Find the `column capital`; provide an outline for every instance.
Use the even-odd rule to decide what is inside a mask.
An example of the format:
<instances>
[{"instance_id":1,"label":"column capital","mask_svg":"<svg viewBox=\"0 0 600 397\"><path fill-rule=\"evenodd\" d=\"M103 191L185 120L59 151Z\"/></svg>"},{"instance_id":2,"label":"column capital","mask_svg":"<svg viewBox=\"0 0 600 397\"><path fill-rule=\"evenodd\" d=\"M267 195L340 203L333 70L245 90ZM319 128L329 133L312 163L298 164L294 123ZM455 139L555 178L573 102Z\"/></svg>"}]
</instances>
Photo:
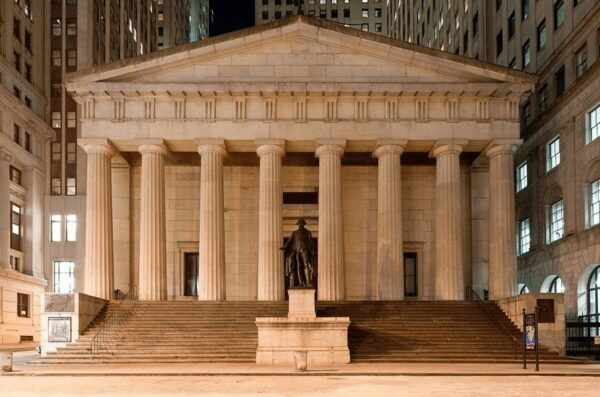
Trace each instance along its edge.
<instances>
[{"instance_id":1,"label":"column capital","mask_svg":"<svg viewBox=\"0 0 600 397\"><path fill-rule=\"evenodd\" d=\"M407 143L407 140L399 140L383 139L377 141L375 148L373 152L373 156L378 158L383 155L388 154L396 154L401 155L404 151L405 147Z\"/></svg>"},{"instance_id":2,"label":"column capital","mask_svg":"<svg viewBox=\"0 0 600 397\"><path fill-rule=\"evenodd\" d=\"M13 155L8 150L4 148L0 148L0 161L11 162L13 158Z\"/></svg>"},{"instance_id":3,"label":"column capital","mask_svg":"<svg viewBox=\"0 0 600 397\"><path fill-rule=\"evenodd\" d=\"M138 150L141 154L150 153L158 153L164 156L170 156L170 151L167 146L164 140L160 139L136 139L135 141L138 146Z\"/></svg>"},{"instance_id":4,"label":"column capital","mask_svg":"<svg viewBox=\"0 0 600 397\"><path fill-rule=\"evenodd\" d=\"M228 152L225 143L224 139L197 139L193 142L195 142L197 146L197 150L200 155L207 153L218 153L221 157L225 158L228 156Z\"/></svg>"},{"instance_id":5,"label":"column capital","mask_svg":"<svg viewBox=\"0 0 600 397\"><path fill-rule=\"evenodd\" d=\"M328 153L332 153L337 155L341 157L345 151L346 141L345 139L326 139L324 140L320 140L316 141L317 147L315 151L315 155L318 159L322 154Z\"/></svg>"},{"instance_id":6,"label":"column capital","mask_svg":"<svg viewBox=\"0 0 600 397\"><path fill-rule=\"evenodd\" d=\"M443 154L453 153L458 154L462 153L464 146L468 144L468 140L459 140L449 139L447 140L438 140L435 144L429 155L436 158Z\"/></svg>"},{"instance_id":7,"label":"column capital","mask_svg":"<svg viewBox=\"0 0 600 397\"><path fill-rule=\"evenodd\" d=\"M516 150L517 146L521 145L524 141L521 139L497 139L499 140L494 140L489 143L484 150L484 152L488 158L490 158L498 154L513 154Z\"/></svg>"},{"instance_id":8,"label":"column capital","mask_svg":"<svg viewBox=\"0 0 600 397\"><path fill-rule=\"evenodd\" d=\"M283 156L285 153L285 140L255 140L256 146L256 151L259 158L267 154L274 152Z\"/></svg>"},{"instance_id":9,"label":"column capital","mask_svg":"<svg viewBox=\"0 0 600 397\"><path fill-rule=\"evenodd\" d=\"M87 154L96 153L103 153L108 155L111 157L118 151L110 141L110 140L102 138L78 138L78 144L84 149Z\"/></svg>"}]
</instances>

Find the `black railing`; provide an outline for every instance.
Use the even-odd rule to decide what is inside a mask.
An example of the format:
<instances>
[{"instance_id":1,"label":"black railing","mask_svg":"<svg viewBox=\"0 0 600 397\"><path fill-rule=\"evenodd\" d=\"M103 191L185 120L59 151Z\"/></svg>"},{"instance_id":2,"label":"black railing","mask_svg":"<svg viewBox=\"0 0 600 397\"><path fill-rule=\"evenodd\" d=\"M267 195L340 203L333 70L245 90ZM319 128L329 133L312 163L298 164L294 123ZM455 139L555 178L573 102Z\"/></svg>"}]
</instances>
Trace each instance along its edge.
<instances>
[{"instance_id":1,"label":"black railing","mask_svg":"<svg viewBox=\"0 0 600 397\"><path fill-rule=\"evenodd\" d=\"M566 333L566 354L569 356L587 357L593 360L600 360L600 345L595 344L595 338L600 336L600 314L592 315L568 316L565 319Z\"/></svg>"},{"instance_id":2,"label":"black railing","mask_svg":"<svg viewBox=\"0 0 600 397\"><path fill-rule=\"evenodd\" d=\"M124 301L133 302L137 300L137 291L135 288L131 288L125 296L118 300L113 309L109 306L110 311L103 323L92 339L90 346L91 358L96 357L99 352L107 350L109 343L113 341L112 331L123 325L128 320L135 309L135 304L131 303L123 305Z\"/></svg>"},{"instance_id":3,"label":"black railing","mask_svg":"<svg viewBox=\"0 0 600 397\"><path fill-rule=\"evenodd\" d=\"M515 358L518 358L522 349L523 344L521 340L514 335L514 330L511 331L503 321L499 321L497 317L490 311L489 301L484 301L470 285L465 288L465 299L468 301L473 301L478 303L478 306L487 318L491 321L508 336L512 339L514 346L514 354Z\"/></svg>"}]
</instances>

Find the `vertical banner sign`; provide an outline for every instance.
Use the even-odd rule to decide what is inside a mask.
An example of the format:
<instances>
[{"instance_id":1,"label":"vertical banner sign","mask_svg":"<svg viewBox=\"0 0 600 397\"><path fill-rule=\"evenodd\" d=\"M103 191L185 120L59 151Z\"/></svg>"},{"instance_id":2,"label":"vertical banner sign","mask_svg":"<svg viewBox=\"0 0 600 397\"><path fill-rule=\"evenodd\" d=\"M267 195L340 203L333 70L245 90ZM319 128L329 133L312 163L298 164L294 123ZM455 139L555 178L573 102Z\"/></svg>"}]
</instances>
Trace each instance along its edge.
<instances>
[{"instance_id":1,"label":"vertical banner sign","mask_svg":"<svg viewBox=\"0 0 600 397\"><path fill-rule=\"evenodd\" d=\"M527 367L527 352L531 351L535 352L536 358L536 371L539 371L539 356L538 313L538 309L536 306L534 314L526 314L524 309L523 312L523 341L524 345L523 368L526 369Z\"/></svg>"},{"instance_id":2,"label":"vertical banner sign","mask_svg":"<svg viewBox=\"0 0 600 397\"><path fill-rule=\"evenodd\" d=\"M535 314L525 314L525 346L526 350L536 350L536 339L537 341Z\"/></svg>"}]
</instances>

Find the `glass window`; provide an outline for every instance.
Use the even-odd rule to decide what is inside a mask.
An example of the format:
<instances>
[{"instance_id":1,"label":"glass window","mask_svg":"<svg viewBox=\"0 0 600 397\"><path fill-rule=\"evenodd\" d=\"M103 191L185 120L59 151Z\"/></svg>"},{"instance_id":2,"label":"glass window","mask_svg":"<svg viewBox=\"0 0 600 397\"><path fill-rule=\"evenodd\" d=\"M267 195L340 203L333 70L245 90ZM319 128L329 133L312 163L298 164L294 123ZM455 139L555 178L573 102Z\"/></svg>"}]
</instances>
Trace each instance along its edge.
<instances>
[{"instance_id":1,"label":"glass window","mask_svg":"<svg viewBox=\"0 0 600 397\"><path fill-rule=\"evenodd\" d=\"M559 0L554 3L554 28L555 30L559 28L564 23L565 17L565 13L564 0Z\"/></svg>"},{"instance_id":2,"label":"glass window","mask_svg":"<svg viewBox=\"0 0 600 397\"><path fill-rule=\"evenodd\" d=\"M76 128L76 112L74 111L71 111L67 112L67 128Z\"/></svg>"},{"instance_id":3,"label":"glass window","mask_svg":"<svg viewBox=\"0 0 600 397\"><path fill-rule=\"evenodd\" d=\"M54 293L73 293L74 289L74 261L54 261Z\"/></svg>"},{"instance_id":4,"label":"glass window","mask_svg":"<svg viewBox=\"0 0 600 397\"><path fill-rule=\"evenodd\" d=\"M51 217L51 228L50 226L51 234L51 242L58 242L62 241L62 215L58 214L52 214Z\"/></svg>"},{"instance_id":5,"label":"glass window","mask_svg":"<svg viewBox=\"0 0 600 397\"><path fill-rule=\"evenodd\" d=\"M590 226L594 226L600 224L600 178L591 184L590 195Z\"/></svg>"},{"instance_id":6,"label":"glass window","mask_svg":"<svg viewBox=\"0 0 600 397\"><path fill-rule=\"evenodd\" d=\"M404 253L404 296L414 297L418 296L418 286L417 279L418 281L417 268L417 253Z\"/></svg>"},{"instance_id":7,"label":"glass window","mask_svg":"<svg viewBox=\"0 0 600 397\"><path fill-rule=\"evenodd\" d=\"M561 199L550 206L548 238L548 242L551 243L563 237L564 231L564 211L563 200Z\"/></svg>"},{"instance_id":8,"label":"glass window","mask_svg":"<svg viewBox=\"0 0 600 397\"><path fill-rule=\"evenodd\" d=\"M361 24L361 30L365 32L368 32L369 31L369 27L368 23L365 23Z\"/></svg>"},{"instance_id":9,"label":"glass window","mask_svg":"<svg viewBox=\"0 0 600 397\"><path fill-rule=\"evenodd\" d=\"M590 317L590 321L596 322L600 321L600 266L597 266L592 272L589 278L587 288L587 312ZM596 327L594 334L598 336L600 330Z\"/></svg>"},{"instance_id":10,"label":"glass window","mask_svg":"<svg viewBox=\"0 0 600 397\"><path fill-rule=\"evenodd\" d=\"M545 19L543 19L537 28L537 49L539 50L545 45L547 37L546 30Z\"/></svg>"},{"instance_id":11,"label":"glass window","mask_svg":"<svg viewBox=\"0 0 600 397\"><path fill-rule=\"evenodd\" d=\"M517 247L517 254L522 255L530 251L531 237L530 220L531 219L527 218L518 222Z\"/></svg>"},{"instance_id":12,"label":"glass window","mask_svg":"<svg viewBox=\"0 0 600 397\"><path fill-rule=\"evenodd\" d=\"M518 293L521 295L528 294L530 291L527 285L525 284L521 284L523 285L520 285Z\"/></svg>"},{"instance_id":13,"label":"glass window","mask_svg":"<svg viewBox=\"0 0 600 397\"><path fill-rule=\"evenodd\" d=\"M66 241L71 242L72 242L76 241L77 235L76 237L77 231L77 218L76 214L67 214L65 218L66 220Z\"/></svg>"},{"instance_id":14,"label":"glass window","mask_svg":"<svg viewBox=\"0 0 600 397\"><path fill-rule=\"evenodd\" d=\"M17 293L17 316L20 317L25 318L29 318L30 316L30 295L21 293Z\"/></svg>"},{"instance_id":15,"label":"glass window","mask_svg":"<svg viewBox=\"0 0 600 397\"><path fill-rule=\"evenodd\" d=\"M382 15L382 9L380 8L375 8L374 13L376 18L380 18ZM440 26L443 25L443 19L441 19L440 24Z\"/></svg>"},{"instance_id":16,"label":"glass window","mask_svg":"<svg viewBox=\"0 0 600 397\"><path fill-rule=\"evenodd\" d=\"M476 12L473 17L472 20L472 33L474 38L478 31L478 13Z\"/></svg>"},{"instance_id":17,"label":"glass window","mask_svg":"<svg viewBox=\"0 0 600 397\"><path fill-rule=\"evenodd\" d=\"M55 66L61 66L62 63L61 52L60 50L52 50L52 65Z\"/></svg>"},{"instance_id":18,"label":"glass window","mask_svg":"<svg viewBox=\"0 0 600 397\"><path fill-rule=\"evenodd\" d=\"M382 32L382 23L375 23L375 32Z\"/></svg>"},{"instance_id":19,"label":"glass window","mask_svg":"<svg viewBox=\"0 0 600 397\"><path fill-rule=\"evenodd\" d=\"M23 184L22 183L21 175L22 175L20 170L18 168L11 166L10 165L9 170L10 181L19 185Z\"/></svg>"},{"instance_id":20,"label":"glass window","mask_svg":"<svg viewBox=\"0 0 600 397\"><path fill-rule=\"evenodd\" d=\"M523 68L527 68L530 64L531 58L530 47L530 43L528 39L523 45L522 48L522 60Z\"/></svg>"},{"instance_id":21,"label":"glass window","mask_svg":"<svg viewBox=\"0 0 600 397\"><path fill-rule=\"evenodd\" d=\"M576 78L580 78L583 74L587 69L587 45L585 44L576 52L575 56L576 66Z\"/></svg>"},{"instance_id":22,"label":"glass window","mask_svg":"<svg viewBox=\"0 0 600 397\"><path fill-rule=\"evenodd\" d=\"M513 11L509 17L508 20L508 40L511 40L514 35L515 31L515 11Z\"/></svg>"},{"instance_id":23,"label":"glass window","mask_svg":"<svg viewBox=\"0 0 600 397\"><path fill-rule=\"evenodd\" d=\"M523 106L522 113L523 121L525 125L526 126L527 126L531 123L532 119L531 108L531 104L528 100Z\"/></svg>"},{"instance_id":24,"label":"glass window","mask_svg":"<svg viewBox=\"0 0 600 397\"><path fill-rule=\"evenodd\" d=\"M19 205L12 202L10 204L11 208L11 212L10 216L11 222L11 227L10 248L16 250L21 251L22 249L21 243L22 243L23 228L22 227L22 207Z\"/></svg>"},{"instance_id":25,"label":"glass window","mask_svg":"<svg viewBox=\"0 0 600 397\"><path fill-rule=\"evenodd\" d=\"M74 142L68 142L66 146L67 148L67 158L66 160L68 164L72 164L76 162L76 143Z\"/></svg>"},{"instance_id":26,"label":"glass window","mask_svg":"<svg viewBox=\"0 0 600 397\"><path fill-rule=\"evenodd\" d=\"M538 102L540 113L544 112L547 108L548 102L548 91L547 84L544 84L539 88L538 93Z\"/></svg>"},{"instance_id":27,"label":"glass window","mask_svg":"<svg viewBox=\"0 0 600 397\"><path fill-rule=\"evenodd\" d=\"M549 287L548 293L564 293L565 290L564 285L561 278L557 276L552 280L552 281Z\"/></svg>"},{"instance_id":28,"label":"glass window","mask_svg":"<svg viewBox=\"0 0 600 397\"><path fill-rule=\"evenodd\" d=\"M565 72L564 65L562 65L555 73L555 86L556 96L558 97L562 95L564 93L565 89Z\"/></svg>"},{"instance_id":29,"label":"glass window","mask_svg":"<svg viewBox=\"0 0 600 397\"><path fill-rule=\"evenodd\" d=\"M62 191L61 183L61 179L59 178L52 178L51 181L51 195L57 196L55 195L61 195Z\"/></svg>"},{"instance_id":30,"label":"glass window","mask_svg":"<svg viewBox=\"0 0 600 397\"><path fill-rule=\"evenodd\" d=\"M522 163L517 167L516 176L516 189L518 193L520 191L527 187L528 183L528 172L527 161L526 161Z\"/></svg>"},{"instance_id":31,"label":"glass window","mask_svg":"<svg viewBox=\"0 0 600 397\"><path fill-rule=\"evenodd\" d=\"M369 10L367 9L362 9L361 16L364 18L368 18L369 16Z\"/></svg>"},{"instance_id":32,"label":"glass window","mask_svg":"<svg viewBox=\"0 0 600 397\"><path fill-rule=\"evenodd\" d=\"M21 145L21 130L19 125L15 124L14 123L13 130L13 141L19 145Z\"/></svg>"},{"instance_id":33,"label":"glass window","mask_svg":"<svg viewBox=\"0 0 600 397\"><path fill-rule=\"evenodd\" d=\"M600 135L600 103L598 105L589 112L588 111L587 124L588 122L587 129L587 143L596 140Z\"/></svg>"},{"instance_id":34,"label":"glass window","mask_svg":"<svg viewBox=\"0 0 600 397\"><path fill-rule=\"evenodd\" d=\"M517 69L517 62L515 57L513 57L509 63L509 68L513 69Z\"/></svg>"},{"instance_id":35,"label":"glass window","mask_svg":"<svg viewBox=\"0 0 600 397\"><path fill-rule=\"evenodd\" d=\"M68 18L67 21L67 35L69 36L73 36L77 34L77 26L76 19L72 18Z\"/></svg>"},{"instance_id":36,"label":"glass window","mask_svg":"<svg viewBox=\"0 0 600 397\"><path fill-rule=\"evenodd\" d=\"M74 67L76 67L77 63L77 59L76 50L74 50L70 49L72 50L67 50L67 66Z\"/></svg>"},{"instance_id":37,"label":"glass window","mask_svg":"<svg viewBox=\"0 0 600 397\"><path fill-rule=\"evenodd\" d=\"M496 38L496 54L497 56L501 54L503 49L503 34L502 30L500 30L497 35Z\"/></svg>"},{"instance_id":38,"label":"glass window","mask_svg":"<svg viewBox=\"0 0 600 397\"><path fill-rule=\"evenodd\" d=\"M529 10L529 0L521 0L521 19L522 21L528 18Z\"/></svg>"},{"instance_id":39,"label":"glass window","mask_svg":"<svg viewBox=\"0 0 600 397\"><path fill-rule=\"evenodd\" d=\"M57 18L58 19L54 19L52 23L52 34L55 36L60 36L62 33L62 28L61 19Z\"/></svg>"},{"instance_id":40,"label":"glass window","mask_svg":"<svg viewBox=\"0 0 600 397\"><path fill-rule=\"evenodd\" d=\"M61 113L60 111L56 112L52 112L51 116L52 122L52 127L55 128L61 128L62 124Z\"/></svg>"},{"instance_id":41,"label":"glass window","mask_svg":"<svg viewBox=\"0 0 600 397\"><path fill-rule=\"evenodd\" d=\"M71 196L76 195L76 178L70 177L71 178L67 178L66 195L67 195Z\"/></svg>"},{"instance_id":42,"label":"glass window","mask_svg":"<svg viewBox=\"0 0 600 397\"><path fill-rule=\"evenodd\" d=\"M554 168L560 164L560 138L561 137L557 136L548 143L546 148L547 156L547 162L546 171L549 171Z\"/></svg>"}]
</instances>

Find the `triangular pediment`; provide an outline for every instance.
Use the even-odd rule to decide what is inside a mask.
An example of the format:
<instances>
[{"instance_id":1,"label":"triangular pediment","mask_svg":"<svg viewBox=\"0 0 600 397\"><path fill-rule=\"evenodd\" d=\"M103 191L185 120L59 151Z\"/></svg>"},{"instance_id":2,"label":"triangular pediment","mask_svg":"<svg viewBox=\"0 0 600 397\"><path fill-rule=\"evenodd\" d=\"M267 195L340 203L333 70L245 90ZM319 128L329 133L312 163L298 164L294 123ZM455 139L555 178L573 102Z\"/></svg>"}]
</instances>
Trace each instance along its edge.
<instances>
[{"instance_id":1,"label":"triangular pediment","mask_svg":"<svg viewBox=\"0 0 600 397\"><path fill-rule=\"evenodd\" d=\"M455 84L523 85L523 91L528 90L537 77L533 75L387 38L307 17L294 17L273 23L158 52L121 63L103 66L98 68L71 74L66 78L74 91L79 83L110 83L150 85L165 84L274 83L318 83Z\"/></svg>"}]
</instances>

